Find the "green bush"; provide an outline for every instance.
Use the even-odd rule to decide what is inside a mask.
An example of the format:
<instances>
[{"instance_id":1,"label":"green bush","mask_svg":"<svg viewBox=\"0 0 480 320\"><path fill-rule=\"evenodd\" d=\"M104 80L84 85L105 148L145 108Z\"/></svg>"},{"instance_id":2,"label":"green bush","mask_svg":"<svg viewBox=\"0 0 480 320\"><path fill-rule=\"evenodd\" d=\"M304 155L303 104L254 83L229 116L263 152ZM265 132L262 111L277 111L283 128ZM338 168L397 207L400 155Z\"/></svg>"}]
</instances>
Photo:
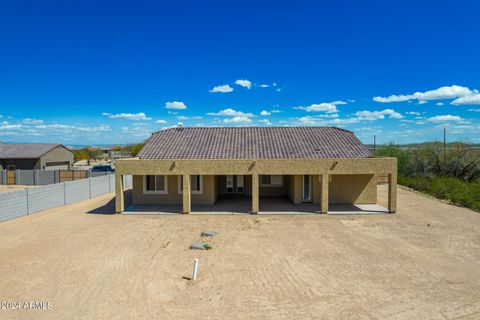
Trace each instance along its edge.
<instances>
[{"instance_id":1,"label":"green bush","mask_svg":"<svg viewBox=\"0 0 480 320\"><path fill-rule=\"evenodd\" d=\"M448 177L437 177L433 178L419 177L415 178L411 177L400 176L398 180L399 184L424 192L440 199L444 199L461 206L480 211L480 182L475 182L471 183L460 180L456 178Z\"/></svg>"}]
</instances>

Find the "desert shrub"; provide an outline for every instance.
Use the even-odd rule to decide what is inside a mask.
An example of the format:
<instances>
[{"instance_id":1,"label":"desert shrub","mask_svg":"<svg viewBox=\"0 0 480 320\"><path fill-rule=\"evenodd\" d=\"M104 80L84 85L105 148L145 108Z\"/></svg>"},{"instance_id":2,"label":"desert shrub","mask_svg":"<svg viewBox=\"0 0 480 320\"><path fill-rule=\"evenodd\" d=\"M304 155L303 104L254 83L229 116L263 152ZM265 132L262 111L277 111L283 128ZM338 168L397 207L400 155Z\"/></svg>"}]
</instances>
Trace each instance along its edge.
<instances>
[{"instance_id":1,"label":"desert shrub","mask_svg":"<svg viewBox=\"0 0 480 320\"><path fill-rule=\"evenodd\" d=\"M461 206L480 211L480 182L466 182L456 178L450 177L436 177L432 178L422 177L415 177L417 178L400 176L398 180L398 183L414 189L420 191L424 192L440 199L444 199Z\"/></svg>"},{"instance_id":2,"label":"desert shrub","mask_svg":"<svg viewBox=\"0 0 480 320\"><path fill-rule=\"evenodd\" d=\"M397 158L397 162L398 174L405 176L409 175L411 167L411 158L410 154L406 151L402 150L399 146L392 143L390 143L378 149L375 154L377 156L389 157L393 157Z\"/></svg>"}]
</instances>

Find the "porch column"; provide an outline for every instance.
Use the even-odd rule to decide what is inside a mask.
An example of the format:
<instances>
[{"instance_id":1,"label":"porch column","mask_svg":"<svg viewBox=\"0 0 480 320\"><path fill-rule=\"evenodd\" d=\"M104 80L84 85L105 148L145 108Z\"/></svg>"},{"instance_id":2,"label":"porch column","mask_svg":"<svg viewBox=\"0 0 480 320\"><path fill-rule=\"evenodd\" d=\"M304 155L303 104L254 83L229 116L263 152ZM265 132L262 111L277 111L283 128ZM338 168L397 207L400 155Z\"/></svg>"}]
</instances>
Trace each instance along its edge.
<instances>
[{"instance_id":1,"label":"porch column","mask_svg":"<svg viewBox=\"0 0 480 320\"><path fill-rule=\"evenodd\" d=\"M123 175L116 173L115 176L115 209L116 213L122 213L124 210L124 192Z\"/></svg>"},{"instance_id":2,"label":"porch column","mask_svg":"<svg viewBox=\"0 0 480 320\"><path fill-rule=\"evenodd\" d=\"M329 199L329 175L327 174L322 174L321 177L321 213L326 214L328 213Z\"/></svg>"},{"instance_id":3,"label":"porch column","mask_svg":"<svg viewBox=\"0 0 480 320\"><path fill-rule=\"evenodd\" d=\"M190 213L191 209L191 192L190 179L190 175L186 174L184 174L182 178L183 180L183 213L186 214Z\"/></svg>"},{"instance_id":4,"label":"porch column","mask_svg":"<svg viewBox=\"0 0 480 320\"><path fill-rule=\"evenodd\" d=\"M251 213L253 214L257 214L259 211L259 175L255 173L256 174L252 174L252 209Z\"/></svg>"},{"instance_id":5,"label":"porch column","mask_svg":"<svg viewBox=\"0 0 480 320\"><path fill-rule=\"evenodd\" d=\"M397 174L395 173L390 173L392 174L388 174L388 210L391 214L396 212L397 202Z\"/></svg>"}]
</instances>

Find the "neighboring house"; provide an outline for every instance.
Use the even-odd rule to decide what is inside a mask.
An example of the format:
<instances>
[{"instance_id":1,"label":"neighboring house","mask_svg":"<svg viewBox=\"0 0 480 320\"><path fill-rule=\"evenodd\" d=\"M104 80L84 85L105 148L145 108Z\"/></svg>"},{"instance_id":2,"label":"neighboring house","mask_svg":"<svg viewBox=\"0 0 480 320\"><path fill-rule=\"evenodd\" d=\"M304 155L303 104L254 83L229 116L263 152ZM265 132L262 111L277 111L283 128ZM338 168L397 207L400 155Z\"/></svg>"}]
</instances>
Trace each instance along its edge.
<instances>
[{"instance_id":1,"label":"neighboring house","mask_svg":"<svg viewBox=\"0 0 480 320\"><path fill-rule=\"evenodd\" d=\"M116 160L116 212L124 211L122 175L133 175L133 203L152 205L174 204L181 205L184 213L190 212L193 204L213 205L219 197L226 198L251 197L251 213L257 213L264 197L287 197L295 204L307 202L319 205L318 212L327 213L329 204L377 204L377 175L387 176L389 185L388 208L390 212L396 212L396 195L397 163L395 158L382 158L372 157L370 152L351 131L332 127L200 127L196 128L173 128L153 133L136 158Z\"/></svg>"},{"instance_id":2,"label":"neighboring house","mask_svg":"<svg viewBox=\"0 0 480 320\"><path fill-rule=\"evenodd\" d=\"M21 170L30 170L34 169L41 170L55 170L64 169L68 170L72 169L74 158L73 152L64 146L59 144L8 144L0 142L0 165L3 169L12 170L20 169Z\"/></svg>"}]
</instances>

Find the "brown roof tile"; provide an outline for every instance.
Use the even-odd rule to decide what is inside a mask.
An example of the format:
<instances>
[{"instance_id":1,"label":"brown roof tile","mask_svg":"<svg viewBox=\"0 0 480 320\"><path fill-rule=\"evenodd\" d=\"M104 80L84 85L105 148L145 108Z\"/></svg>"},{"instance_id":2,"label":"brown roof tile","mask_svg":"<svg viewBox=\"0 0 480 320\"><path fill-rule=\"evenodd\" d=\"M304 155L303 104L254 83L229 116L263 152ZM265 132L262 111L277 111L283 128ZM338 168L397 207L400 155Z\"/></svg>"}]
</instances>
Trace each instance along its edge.
<instances>
[{"instance_id":1,"label":"brown roof tile","mask_svg":"<svg viewBox=\"0 0 480 320\"><path fill-rule=\"evenodd\" d=\"M172 128L153 133L137 156L142 159L306 159L329 158L365 158L371 155L367 147L362 144L353 132L335 127L207 127L189 128Z\"/></svg>"}]
</instances>

